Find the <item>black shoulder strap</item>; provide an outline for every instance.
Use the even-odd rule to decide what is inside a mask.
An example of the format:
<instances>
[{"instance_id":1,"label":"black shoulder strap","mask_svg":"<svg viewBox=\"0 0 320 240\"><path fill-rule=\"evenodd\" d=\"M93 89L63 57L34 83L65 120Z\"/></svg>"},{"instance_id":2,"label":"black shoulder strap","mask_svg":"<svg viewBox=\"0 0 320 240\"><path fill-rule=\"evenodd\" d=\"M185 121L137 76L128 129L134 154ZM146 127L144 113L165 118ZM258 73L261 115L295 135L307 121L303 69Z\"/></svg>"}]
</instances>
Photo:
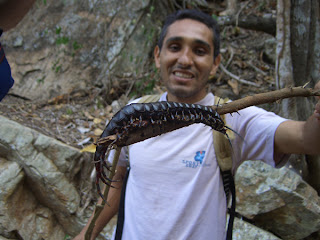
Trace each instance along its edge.
<instances>
[{"instance_id":1,"label":"black shoulder strap","mask_svg":"<svg viewBox=\"0 0 320 240\"><path fill-rule=\"evenodd\" d=\"M117 223L115 240L121 240L122 236L124 221L125 215L124 208L125 210L124 204L125 206L125 195L127 182L130 170L130 167L128 167L127 170L125 177L123 181L123 185L122 186L120 202L119 207Z\"/></svg>"},{"instance_id":2,"label":"black shoulder strap","mask_svg":"<svg viewBox=\"0 0 320 240\"><path fill-rule=\"evenodd\" d=\"M230 191L231 195L231 198L232 196L231 202L232 200L230 209L228 209L229 215L229 220L227 229L227 233L226 240L232 240L233 228L234 219L236 214L236 210L235 212L236 206L236 195L234 179L231 170L227 171L221 171L224 188L226 194L227 202L228 205L229 193Z\"/></svg>"}]
</instances>

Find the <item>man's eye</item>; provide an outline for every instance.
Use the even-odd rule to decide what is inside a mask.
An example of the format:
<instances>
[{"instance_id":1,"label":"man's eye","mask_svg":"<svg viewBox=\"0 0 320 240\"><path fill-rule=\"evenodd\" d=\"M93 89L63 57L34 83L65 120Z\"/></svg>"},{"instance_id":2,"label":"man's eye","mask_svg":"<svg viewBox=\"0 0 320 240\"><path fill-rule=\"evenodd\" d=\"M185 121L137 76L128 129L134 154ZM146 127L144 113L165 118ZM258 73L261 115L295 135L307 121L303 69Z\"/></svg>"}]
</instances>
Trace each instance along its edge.
<instances>
[{"instance_id":1,"label":"man's eye","mask_svg":"<svg viewBox=\"0 0 320 240\"><path fill-rule=\"evenodd\" d=\"M205 55L207 51L205 49L201 48L197 48L194 50L195 54L196 54L200 56L201 56Z\"/></svg>"},{"instance_id":2,"label":"man's eye","mask_svg":"<svg viewBox=\"0 0 320 240\"><path fill-rule=\"evenodd\" d=\"M173 44L169 46L169 50L175 52L180 50L180 49L179 45Z\"/></svg>"}]
</instances>

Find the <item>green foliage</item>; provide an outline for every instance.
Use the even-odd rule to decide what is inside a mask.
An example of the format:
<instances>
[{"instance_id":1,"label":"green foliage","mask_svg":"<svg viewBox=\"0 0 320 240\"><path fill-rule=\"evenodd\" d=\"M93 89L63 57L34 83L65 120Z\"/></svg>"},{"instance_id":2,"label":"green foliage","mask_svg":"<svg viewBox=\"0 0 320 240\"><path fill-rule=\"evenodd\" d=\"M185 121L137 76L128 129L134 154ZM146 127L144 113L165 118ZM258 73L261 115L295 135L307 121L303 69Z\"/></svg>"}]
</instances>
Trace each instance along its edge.
<instances>
[{"instance_id":1,"label":"green foliage","mask_svg":"<svg viewBox=\"0 0 320 240\"><path fill-rule=\"evenodd\" d=\"M150 71L142 77L137 80L136 81L132 90L130 94L130 97L141 96L149 94L152 94L157 83L158 75L158 71L154 63L151 71Z\"/></svg>"},{"instance_id":2,"label":"green foliage","mask_svg":"<svg viewBox=\"0 0 320 240\"><path fill-rule=\"evenodd\" d=\"M218 16L214 14L211 15L213 19L216 19L214 20L218 21Z\"/></svg>"},{"instance_id":3,"label":"green foliage","mask_svg":"<svg viewBox=\"0 0 320 240\"><path fill-rule=\"evenodd\" d=\"M60 63L60 58L58 58L54 63L52 67L52 70L56 73L60 72L61 68L62 68L62 64L58 64Z\"/></svg>"},{"instance_id":4,"label":"green foliage","mask_svg":"<svg viewBox=\"0 0 320 240\"><path fill-rule=\"evenodd\" d=\"M57 27L55 32L57 33L55 34L59 36L56 39L56 44L59 45L64 44L62 45L67 45L69 43L70 39L68 37L61 35L61 31L62 31L61 27Z\"/></svg>"},{"instance_id":5,"label":"green foliage","mask_svg":"<svg viewBox=\"0 0 320 240\"><path fill-rule=\"evenodd\" d=\"M60 29L62 28L58 26L57 28L56 26L56 31L55 31L58 36L60 34L62 29Z\"/></svg>"},{"instance_id":6,"label":"green foliage","mask_svg":"<svg viewBox=\"0 0 320 240\"><path fill-rule=\"evenodd\" d=\"M71 240L73 238L67 234L66 234L63 240Z\"/></svg>"},{"instance_id":7,"label":"green foliage","mask_svg":"<svg viewBox=\"0 0 320 240\"><path fill-rule=\"evenodd\" d=\"M38 84L43 84L44 82L45 76L44 76L41 78L37 79Z\"/></svg>"},{"instance_id":8,"label":"green foliage","mask_svg":"<svg viewBox=\"0 0 320 240\"><path fill-rule=\"evenodd\" d=\"M69 42L69 38L65 36L60 36L62 37L58 37L56 40L56 44L59 45L64 44L62 45L67 45Z\"/></svg>"},{"instance_id":9,"label":"green foliage","mask_svg":"<svg viewBox=\"0 0 320 240\"><path fill-rule=\"evenodd\" d=\"M73 57L75 56L77 51L78 51L83 47L80 43L75 40L71 41L71 39L67 36L63 34L63 29L59 26L58 25L55 29L55 33L56 37L55 39L55 43L58 48L58 56L57 60L53 63L52 70L56 73L57 73L61 72L62 66L63 65L59 62L63 59L63 55L68 54L72 56Z\"/></svg>"},{"instance_id":10,"label":"green foliage","mask_svg":"<svg viewBox=\"0 0 320 240\"><path fill-rule=\"evenodd\" d=\"M66 109L66 114L68 115L72 115L73 114L73 110L71 108L67 108L69 109Z\"/></svg>"},{"instance_id":11,"label":"green foliage","mask_svg":"<svg viewBox=\"0 0 320 240\"><path fill-rule=\"evenodd\" d=\"M260 2L259 1L258 9L261 13L262 12L267 8L267 2L264 0Z\"/></svg>"}]
</instances>

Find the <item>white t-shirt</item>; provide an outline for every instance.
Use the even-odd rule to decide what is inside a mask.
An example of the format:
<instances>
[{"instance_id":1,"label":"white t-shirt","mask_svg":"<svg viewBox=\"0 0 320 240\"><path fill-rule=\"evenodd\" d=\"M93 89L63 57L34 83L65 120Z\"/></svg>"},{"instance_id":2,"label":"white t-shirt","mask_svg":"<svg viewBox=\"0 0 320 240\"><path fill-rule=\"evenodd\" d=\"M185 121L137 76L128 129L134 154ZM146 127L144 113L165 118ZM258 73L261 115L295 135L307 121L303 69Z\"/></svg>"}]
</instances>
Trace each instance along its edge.
<instances>
[{"instance_id":1,"label":"white t-shirt","mask_svg":"<svg viewBox=\"0 0 320 240\"><path fill-rule=\"evenodd\" d=\"M224 240L226 223L226 200L219 168L214 151L212 129L204 124L195 124L182 128L129 146L130 172L127 184L125 202L125 218L122 240L182 240L186 239L190 240L207 239ZM233 114L226 114L226 124L240 134L244 140L237 136L232 142L234 157L234 171L245 160L261 160L273 166L275 165L273 155L274 134L279 124L286 120L276 115L256 107L250 107ZM197 104L214 106L214 96L210 93ZM126 166L126 154L123 150L119 159L119 165ZM166 93L161 96L160 101L166 101Z\"/></svg>"}]
</instances>

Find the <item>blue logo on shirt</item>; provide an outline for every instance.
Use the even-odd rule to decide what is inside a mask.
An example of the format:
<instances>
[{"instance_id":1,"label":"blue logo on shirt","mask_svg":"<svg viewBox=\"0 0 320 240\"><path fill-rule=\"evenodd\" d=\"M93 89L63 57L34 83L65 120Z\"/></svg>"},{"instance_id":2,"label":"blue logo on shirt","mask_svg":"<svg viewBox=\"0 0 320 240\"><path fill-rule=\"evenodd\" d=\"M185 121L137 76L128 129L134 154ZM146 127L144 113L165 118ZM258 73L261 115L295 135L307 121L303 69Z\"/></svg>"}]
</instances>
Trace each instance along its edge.
<instances>
[{"instance_id":1,"label":"blue logo on shirt","mask_svg":"<svg viewBox=\"0 0 320 240\"><path fill-rule=\"evenodd\" d=\"M196 168L202 165L203 160L205 156L205 151L197 151L194 157L194 161L182 160L182 163L185 164L185 167L192 168Z\"/></svg>"},{"instance_id":2,"label":"blue logo on shirt","mask_svg":"<svg viewBox=\"0 0 320 240\"><path fill-rule=\"evenodd\" d=\"M203 160L204 159L205 153L205 152L206 151L197 151L195 156L194 159L196 161L200 162L201 165Z\"/></svg>"}]
</instances>

